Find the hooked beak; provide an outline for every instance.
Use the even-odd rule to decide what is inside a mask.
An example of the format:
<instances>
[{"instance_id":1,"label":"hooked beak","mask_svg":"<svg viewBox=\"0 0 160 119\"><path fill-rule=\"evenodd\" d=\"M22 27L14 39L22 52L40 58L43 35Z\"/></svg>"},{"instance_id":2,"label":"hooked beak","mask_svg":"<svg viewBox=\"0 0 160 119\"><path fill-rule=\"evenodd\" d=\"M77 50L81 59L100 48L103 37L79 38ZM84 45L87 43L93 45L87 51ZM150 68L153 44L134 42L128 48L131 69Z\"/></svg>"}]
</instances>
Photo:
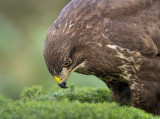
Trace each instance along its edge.
<instances>
[{"instance_id":1,"label":"hooked beak","mask_svg":"<svg viewBox=\"0 0 160 119\"><path fill-rule=\"evenodd\" d=\"M65 78L60 78L56 76L54 77L56 81L61 88L69 88L67 87L66 86L66 81L68 77L68 74L71 72L72 68L72 66L68 71L64 77Z\"/></svg>"},{"instance_id":2,"label":"hooked beak","mask_svg":"<svg viewBox=\"0 0 160 119\"><path fill-rule=\"evenodd\" d=\"M66 86L66 82L61 79L63 78L55 77L57 76L54 77L56 81L61 88L69 88L67 87Z\"/></svg>"},{"instance_id":3,"label":"hooked beak","mask_svg":"<svg viewBox=\"0 0 160 119\"><path fill-rule=\"evenodd\" d=\"M69 88L67 87L66 86L66 82L63 82L58 84L61 88Z\"/></svg>"}]
</instances>

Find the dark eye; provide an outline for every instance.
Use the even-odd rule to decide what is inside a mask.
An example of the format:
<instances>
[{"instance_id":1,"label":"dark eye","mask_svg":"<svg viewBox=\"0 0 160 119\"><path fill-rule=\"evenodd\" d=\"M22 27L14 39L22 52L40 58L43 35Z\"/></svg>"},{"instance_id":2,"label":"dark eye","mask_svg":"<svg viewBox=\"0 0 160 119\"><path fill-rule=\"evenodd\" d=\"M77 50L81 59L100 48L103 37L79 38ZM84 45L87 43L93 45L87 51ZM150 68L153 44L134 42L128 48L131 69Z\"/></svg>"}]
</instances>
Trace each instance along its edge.
<instances>
[{"instance_id":1,"label":"dark eye","mask_svg":"<svg viewBox=\"0 0 160 119\"><path fill-rule=\"evenodd\" d=\"M71 63L71 59L67 59L64 64L64 68L65 67L69 66L72 62Z\"/></svg>"}]
</instances>

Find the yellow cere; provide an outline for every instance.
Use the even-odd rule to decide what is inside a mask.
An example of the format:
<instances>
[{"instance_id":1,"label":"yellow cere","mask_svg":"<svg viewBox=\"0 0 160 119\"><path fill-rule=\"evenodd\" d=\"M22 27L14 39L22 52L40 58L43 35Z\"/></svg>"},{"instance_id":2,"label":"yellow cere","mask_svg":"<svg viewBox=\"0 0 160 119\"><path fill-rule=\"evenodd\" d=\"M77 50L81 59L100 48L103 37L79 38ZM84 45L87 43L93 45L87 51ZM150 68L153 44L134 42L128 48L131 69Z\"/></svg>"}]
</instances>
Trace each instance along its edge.
<instances>
[{"instance_id":1,"label":"yellow cere","mask_svg":"<svg viewBox=\"0 0 160 119\"><path fill-rule=\"evenodd\" d=\"M72 69L72 66L68 71L65 77L66 80L68 76L68 75Z\"/></svg>"},{"instance_id":2,"label":"yellow cere","mask_svg":"<svg viewBox=\"0 0 160 119\"><path fill-rule=\"evenodd\" d=\"M72 69L72 66L68 71L66 75L66 78Z\"/></svg>"},{"instance_id":3,"label":"yellow cere","mask_svg":"<svg viewBox=\"0 0 160 119\"><path fill-rule=\"evenodd\" d=\"M54 77L57 83L63 82L61 80L61 78L54 76L56 77Z\"/></svg>"},{"instance_id":4,"label":"yellow cere","mask_svg":"<svg viewBox=\"0 0 160 119\"><path fill-rule=\"evenodd\" d=\"M61 83L62 82L62 78L56 77L57 76L54 77L57 83ZM67 78L69 73L71 72L72 68L72 66L68 71L65 77L65 80Z\"/></svg>"}]
</instances>

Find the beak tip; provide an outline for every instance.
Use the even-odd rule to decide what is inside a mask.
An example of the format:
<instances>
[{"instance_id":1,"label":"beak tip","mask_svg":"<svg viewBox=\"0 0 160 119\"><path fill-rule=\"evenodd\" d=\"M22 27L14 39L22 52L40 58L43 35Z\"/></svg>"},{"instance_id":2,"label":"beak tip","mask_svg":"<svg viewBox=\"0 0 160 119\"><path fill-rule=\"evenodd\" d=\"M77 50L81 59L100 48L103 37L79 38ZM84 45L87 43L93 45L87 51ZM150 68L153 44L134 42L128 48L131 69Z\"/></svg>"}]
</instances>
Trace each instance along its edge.
<instances>
[{"instance_id":1,"label":"beak tip","mask_svg":"<svg viewBox=\"0 0 160 119\"><path fill-rule=\"evenodd\" d=\"M62 82L57 84L62 88L69 88L67 87L66 86L66 82Z\"/></svg>"}]
</instances>

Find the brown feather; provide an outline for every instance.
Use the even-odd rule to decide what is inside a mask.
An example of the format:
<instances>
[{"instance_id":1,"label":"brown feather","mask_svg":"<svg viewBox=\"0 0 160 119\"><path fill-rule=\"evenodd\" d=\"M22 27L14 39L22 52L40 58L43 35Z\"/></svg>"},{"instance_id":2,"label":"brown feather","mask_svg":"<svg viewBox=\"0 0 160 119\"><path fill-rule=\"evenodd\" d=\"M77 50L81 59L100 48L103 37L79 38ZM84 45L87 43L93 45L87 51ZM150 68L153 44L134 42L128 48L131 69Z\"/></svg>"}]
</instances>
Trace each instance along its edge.
<instances>
[{"instance_id":1,"label":"brown feather","mask_svg":"<svg viewBox=\"0 0 160 119\"><path fill-rule=\"evenodd\" d=\"M95 75L105 82L112 91L113 97L123 103L132 103L133 106L146 110L148 112L155 114L160 114L160 89L159 91L160 83L160 57L157 55L160 51L160 0L72 0L61 12L57 19L49 29L45 43L44 50L44 57L49 70L52 75L59 75L62 70L65 59L69 57L73 61L72 65L73 69L77 68L81 63L85 62L85 66L78 69L75 71L85 74Z\"/></svg>"}]
</instances>

